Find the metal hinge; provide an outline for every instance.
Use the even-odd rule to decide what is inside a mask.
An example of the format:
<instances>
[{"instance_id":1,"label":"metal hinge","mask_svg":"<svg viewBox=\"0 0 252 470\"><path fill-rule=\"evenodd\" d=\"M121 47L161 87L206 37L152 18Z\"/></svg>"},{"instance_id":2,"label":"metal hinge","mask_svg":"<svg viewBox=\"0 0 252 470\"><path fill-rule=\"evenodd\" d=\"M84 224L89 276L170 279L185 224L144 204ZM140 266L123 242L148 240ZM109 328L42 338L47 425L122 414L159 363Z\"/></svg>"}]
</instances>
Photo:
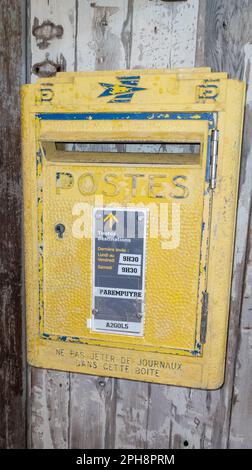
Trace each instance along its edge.
<instances>
[{"instance_id":1,"label":"metal hinge","mask_svg":"<svg viewBox=\"0 0 252 470\"><path fill-rule=\"evenodd\" d=\"M206 341L207 326L208 310L208 304L209 296L207 291L204 291L202 294L202 310L201 321L200 340L201 344L204 344Z\"/></svg>"},{"instance_id":2,"label":"metal hinge","mask_svg":"<svg viewBox=\"0 0 252 470\"><path fill-rule=\"evenodd\" d=\"M213 129L211 135L211 160L210 179L210 188L215 190L216 186L217 169L218 157L218 150L219 136L219 132L217 129Z\"/></svg>"}]
</instances>

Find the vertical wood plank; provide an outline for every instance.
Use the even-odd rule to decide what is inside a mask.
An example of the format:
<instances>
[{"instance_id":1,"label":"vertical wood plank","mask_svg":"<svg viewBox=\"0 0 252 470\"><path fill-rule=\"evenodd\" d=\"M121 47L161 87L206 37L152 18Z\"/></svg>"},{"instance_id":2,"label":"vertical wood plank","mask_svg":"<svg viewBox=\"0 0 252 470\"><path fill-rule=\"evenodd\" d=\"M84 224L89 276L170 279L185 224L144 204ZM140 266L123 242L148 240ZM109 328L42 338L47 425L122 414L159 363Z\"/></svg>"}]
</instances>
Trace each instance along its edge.
<instances>
[{"instance_id":1,"label":"vertical wood plank","mask_svg":"<svg viewBox=\"0 0 252 470\"><path fill-rule=\"evenodd\" d=\"M76 0L38 0L31 1L30 24L31 54L31 82L34 83L39 75L39 70L37 73L32 72L35 64L40 64L48 61L51 61L59 66L61 71L70 70L74 70L75 64L75 53L76 25ZM51 68L49 64L45 64L41 70L50 72Z\"/></svg>"},{"instance_id":2,"label":"vertical wood plank","mask_svg":"<svg viewBox=\"0 0 252 470\"><path fill-rule=\"evenodd\" d=\"M31 368L31 395L32 409L30 427L31 438L30 441L30 446L37 449L64 448L68 448L69 411L69 373L48 370L44 371L37 369Z\"/></svg>"},{"instance_id":3,"label":"vertical wood plank","mask_svg":"<svg viewBox=\"0 0 252 470\"><path fill-rule=\"evenodd\" d=\"M21 183L20 179L21 169L20 105L19 92L20 85L25 82L25 44L24 40L25 20L25 1L22 6L18 0L2 0L1 5L0 30L0 68L1 72L0 91L0 103L1 117L0 132L1 154L0 214L1 236L0 241L1 261L0 332L0 448L24 448L26 440L25 399L26 388L23 348L22 292L21 287L22 283L21 200Z\"/></svg>"},{"instance_id":4,"label":"vertical wood plank","mask_svg":"<svg viewBox=\"0 0 252 470\"><path fill-rule=\"evenodd\" d=\"M30 391L28 399L28 443L31 448L68 448L69 422L69 373L46 370L29 367L30 381ZM56 64L60 64L63 70L74 70L75 66L76 16L76 0L37 0L31 2L30 13L30 27L28 32L30 47L31 63L30 78L32 82L36 81L37 76L32 73L32 67L48 59ZM63 34L59 37L55 36L49 24L50 21L55 27L60 26L63 28ZM43 27L39 30L38 38L33 34L34 26ZM43 25L46 21L47 26ZM50 66L47 70L50 72Z\"/></svg>"},{"instance_id":5,"label":"vertical wood plank","mask_svg":"<svg viewBox=\"0 0 252 470\"><path fill-rule=\"evenodd\" d=\"M76 41L76 70L104 70L125 68L126 60L124 47L121 34L127 21L128 0L100 0L95 3L89 0L83 0L78 2L77 26L78 34ZM114 448L116 435L116 415L118 380L111 378L103 378L78 374L71 374L70 421L69 445L73 448Z\"/></svg>"},{"instance_id":6,"label":"vertical wood plank","mask_svg":"<svg viewBox=\"0 0 252 470\"><path fill-rule=\"evenodd\" d=\"M251 152L252 139L251 110L251 75L250 71L251 57L251 44L252 4L251 0L233 1L212 1L208 6L206 20L207 29L206 56L208 63L218 70L223 69L228 71L231 77L248 80L248 91L245 118L245 126L241 165L240 189L239 194L235 252L233 272L233 279L231 301L226 379L222 394L228 404L227 415L232 413L231 427L232 426L230 445L235 444L236 435L239 435L239 443L242 448L246 446L250 439L246 434L247 425L242 420L242 414L236 420L237 414L232 412L232 406L239 400L244 400L244 409L249 406L252 398L248 389L245 396L242 382L241 384L242 375L250 372L246 367L239 375L239 364L244 361L247 365L247 355L244 347L248 338L242 327L240 332L240 315L242 300L248 231L251 206L252 189L251 185L252 177ZM241 343L239 355L237 357L239 334L245 341ZM233 385L235 363L236 369L235 390ZM237 395L238 388L241 395ZM246 306L244 312L246 318ZM208 41L210 36L212 40Z\"/></svg>"},{"instance_id":7,"label":"vertical wood plank","mask_svg":"<svg viewBox=\"0 0 252 470\"><path fill-rule=\"evenodd\" d=\"M149 404L150 406L149 399L151 384L124 380L118 380L118 388L116 408L116 422L115 420L116 431L115 448L142 449L146 448L146 435L148 422Z\"/></svg>"},{"instance_id":8,"label":"vertical wood plank","mask_svg":"<svg viewBox=\"0 0 252 470\"><path fill-rule=\"evenodd\" d=\"M69 442L70 448L87 448L91 449L100 448L114 448L115 442L115 421L116 391L117 383L116 379L91 376L79 374L71 374L70 425L70 431Z\"/></svg>"},{"instance_id":9,"label":"vertical wood plank","mask_svg":"<svg viewBox=\"0 0 252 470\"><path fill-rule=\"evenodd\" d=\"M252 74L251 70L252 52L252 46L249 41L244 47L245 59L244 75L247 80L248 85L244 135L243 156L243 171L241 177L240 202L240 206L238 222L238 229L240 226L240 232L238 236L238 240L243 237L242 228L246 227L247 220L250 214L250 221L245 259L246 268L244 282L242 286L243 294L239 336L238 337L238 353L236 363L232 401L231 420L229 442L229 448L252 448L252 437L251 433L252 423L252 371L251 367L252 361L252 318L251 314L252 310L252 221L251 217L252 195L252 87ZM243 263L243 254L240 249L237 253L238 261ZM250 41L248 35L245 40Z\"/></svg>"},{"instance_id":10,"label":"vertical wood plank","mask_svg":"<svg viewBox=\"0 0 252 470\"><path fill-rule=\"evenodd\" d=\"M152 385L151 398L151 409L147 435L149 448L172 448L176 449L187 448L213 448L226 447L226 442L228 434L227 405L225 398L219 390L215 391L209 391L163 386L157 389L156 385Z\"/></svg>"},{"instance_id":11,"label":"vertical wood plank","mask_svg":"<svg viewBox=\"0 0 252 470\"><path fill-rule=\"evenodd\" d=\"M147 3L142 0L134 2L132 12L133 16L132 23L132 51L129 65L133 68L192 67L195 61L198 11L198 1L193 0L186 3L165 3L160 1ZM117 438L116 442L117 447L152 448L158 448L177 447L179 438L181 440L183 426L181 420L173 441L173 413L177 408L177 415L183 417L184 409L187 402L186 396L188 392L167 386L147 384L135 385L123 383L117 404ZM134 394L134 386L138 391ZM131 388L133 393L128 392Z\"/></svg>"},{"instance_id":12,"label":"vertical wood plank","mask_svg":"<svg viewBox=\"0 0 252 470\"><path fill-rule=\"evenodd\" d=\"M245 139L243 154L236 243L229 337L225 385L219 390L211 392L195 390L177 389L172 387L162 388L166 400L157 399L153 392L152 405L153 420L149 419L148 443L151 447L166 446L174 448L188 447L193 448L226 448L228 444L230 422L231 402L233 390L234 367L237 350L237 338L239 334L239 316L243 282L248 220L251 197L251 171L248 165L248 149L250 152L251 140L249 136L249 141ZM205 59L202 64L202 56L196 59L203 65L211 66L216 70L223 70L228 71L231 77L242 78L244 73L245 44L248 39L249 29L246 24L251 14L251 2L223 1L212 1L202 5L205 10L205 23L206 29L204 41ZM165 401L167 401L167 407L166 420L162 412Z\"/></svg>"},{"instance_id":13,"label":"vertical wood plank","mask_svg":"<svg viewBox=\"0 0 252 470\"><path fill-rule=\"evenodd\" d=\"M144 0L138 0L134 2L133 11L132 38L131 68L155 68L190 67L194 66L197 30L198 0L190 0L186 2L164 2L159 0L154 2L147 2Z\"/></svg>"},{"instance_id":14,"label":"vertical wood plank","mask_svg":"<svg viewBox=\"0 0 252 470\"><path fill-rule=\"evenodd\" d=\"M207 0L200 0L198 8L197 30L196 39L196 50L195 65L196 67L200 67L205 65L205 26L206 8L206 4Z\"/></svg>"},{"instance_id":15,"label":"vertical wood plank","mask_svg":"<svg viewBox=\"0 0 252 470\"><path fill-rule=\"evenodd\" d=\"M237 362L233 399L232 402L232 407L231 426L229 440L229 448L234 449L251 449L252 447L251 431L252 421L251 415L252 401L252 395L251 391L252 387L252 371L251 367L252 359L252 341L251 326L249 326L247 330L244 326L241 332L241 338ZM251 269L251 260L250 262L250 271ZM250 315L251 313L251 306L250 308Z\"/></svg>"},{"instance_id":16,"label":"vertical wood plank","mask_svg":"<svg viewBox=\"0 0 252 470\"><path fill-rule=\"evenodd\" d=\"M150 448L157 447L181 448L185 447L196 448L226 448L228 444L234 365L236 357L236 342L239 324L239 314L246 247L246 230L249 214L251 183L248 183L251 173L247 167L247 151L243 152L242 168L243 178L247 173L246 181L242 178L238 216L238 225L234 271L234 278L232 294L231 316L225 385L222 389L211 392L170 387L157 388L155 384L151 387L151 412L149 416L147 437ZM229 72L231 77L242 78L244 71L244 42L246 35L241 35L242 28L248 35L250 30L245 26L246 20L250 15L251 5L247 2L235 2L212 1L201 3L199 14L200 25L197 52L199 56L195 59L202 65L211 66L216 70L224 70ZM204 41L202 35L202 19L205 14L206 31ZM203 60L201 44L204 42L205 60ZM162 413L165 407L166 413Z\"/></svg>"},{"instance_id":17,"label":"vertical wood plank","mask_svg":"<svg viewBox=\"0 0 252 470\"><path fill-rule=\"evenodd\" d=\"M128 60L128 67L134 68L185 67L193 66L195 59L198 6L198 1L191 1L186 4L163 3L159 1L147 3L142 0L135 2L131 2L128 11L128 25L132 25L128 32L128 37L132 39L129 44L131 50L131 54ZM165 448L170 446L170 429L168 410L170 404L173 408L173 395L179 396L175 388L173 394L167 395L168 387L160 385L156 386L144 383L135 383L124 381L119 381L118 390L116 416L116 448L141 448L152 447Z\"/></svg>"},{"instance_id":18,"label":"vertical wood plank","mask_svg":"<svg viewBox=\"0 0 252 470\"><path fill-rule=\"evenodd\" d=\"M127 16L128 0L101 0L94 2L91 0L78 0L78 15L77 22L78 34L76 44L77 67L78 71L86 70L112 70L125 68L126 62L123 37L121 37L125 22L127 22Z\"/></svg>"}]
</instances>

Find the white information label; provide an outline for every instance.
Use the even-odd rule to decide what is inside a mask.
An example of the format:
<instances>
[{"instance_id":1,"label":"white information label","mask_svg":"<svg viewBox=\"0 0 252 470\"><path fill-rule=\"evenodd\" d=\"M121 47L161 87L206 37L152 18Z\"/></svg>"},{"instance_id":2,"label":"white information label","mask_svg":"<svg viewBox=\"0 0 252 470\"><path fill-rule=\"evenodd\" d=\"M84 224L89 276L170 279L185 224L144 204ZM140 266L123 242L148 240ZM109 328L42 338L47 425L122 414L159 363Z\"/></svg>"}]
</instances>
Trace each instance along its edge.
<instances>
[{"instance_id":1,"label":"white information label","mask_svg":"<svg viewBox=\"0 0 252 470\"><path fill-rule=\"evenodd\" d=\"M118 274L121 275L139 276L141 275L141 266L131 265L120 265L119 263L118 270Z\"/></svg>"},{"instance_id":2,"label":"white information label","mask_svg":"<svg viewBox=\"0 0 252 470\"><path fill-rule=\"evenodd\" d=\"M147 209L133 209L115 208L103 209L93 208L93 300L91 329L98 332L104 332L127 335L143 336L144 318L144 303L145 281L146 237Z\"/></svg>"},{"instance_id":3,"label":"white information label","mask_svg":"<svg viewBox=\"0 0 252 470\"><path fill-rule=\"evenodd\" d=\"M119 263L122 264L127 264L134 265L132 264L141 265L142 256L141 255L127 254L120 253L119 259Z\"/></svg>"}]
</instances>

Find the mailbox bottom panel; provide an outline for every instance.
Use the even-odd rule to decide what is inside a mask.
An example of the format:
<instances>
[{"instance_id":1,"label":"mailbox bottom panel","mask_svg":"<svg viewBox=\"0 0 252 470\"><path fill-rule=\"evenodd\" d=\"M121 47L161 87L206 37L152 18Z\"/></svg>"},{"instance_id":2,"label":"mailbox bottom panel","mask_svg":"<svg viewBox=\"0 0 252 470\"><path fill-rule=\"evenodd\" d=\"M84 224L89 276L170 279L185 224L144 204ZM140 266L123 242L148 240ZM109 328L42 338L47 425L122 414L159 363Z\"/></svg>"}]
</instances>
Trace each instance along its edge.
<instances>
[{"instance_id":1,"label":"mailbox bottom panel","mask_svg":"<svg viewBox=\"0 0 252 470\"><path fill-rule=\"evenodd\" d=\"M141 381L182 386L206 389L217 389L223 384L224 374L224 357L220 358L215 358L215 361L208 364L206 358L198 357L188 357L176 355L112 348L108 348L86 345L69 344L36 338L34 343L30 344L28 354L28 361L32 366L101 376L106 376Z\"/></svg>"}]
</instances>

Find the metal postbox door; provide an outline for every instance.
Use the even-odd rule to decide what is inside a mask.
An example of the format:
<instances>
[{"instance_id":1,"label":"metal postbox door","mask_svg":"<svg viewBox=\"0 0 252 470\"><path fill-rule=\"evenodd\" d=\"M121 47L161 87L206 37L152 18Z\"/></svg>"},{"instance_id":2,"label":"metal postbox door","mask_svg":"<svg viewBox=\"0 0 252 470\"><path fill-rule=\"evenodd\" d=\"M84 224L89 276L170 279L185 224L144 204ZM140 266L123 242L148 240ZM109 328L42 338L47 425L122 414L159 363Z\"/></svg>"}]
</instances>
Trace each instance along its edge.
<instances>
[{"instance_id":1,"label":"metal postbox door","mask_svg":"<svg viewBox=\"0 0 252 470\"><path fill-rule=\"evenodd\" d=\"M43 195L43 224L40 235L44 237L43 260L43 299L41 315L41 334L64 337L72 341L77 338L81 341L101 344L161 351L172 349L198 353L202 345L200 339L202 293L206 290L208 229L210 221L209 161L208 141L213 127L213 116L198 115L198 119L180 114L184 118L181 122L178 115L162 123L147 122L144 127L150 141L140 140L143 130L139 134L135 131L133 136L128 122L121 123L127 134L127 143L116 141L110 145L93 143L78 145L79 151L60 150L60 145L42 143L43 176L44 180ZM108 259L109 248L99 256L99 268L105 270L111 260L116 272L106 284L110 291L107 303L107 312L102 312L101 299L96 299L100 306L93 305L92 292L95 266L94 251L95 235L91 232L94 226L95 208L105 207L102 216L105 221L103 230L112 232L111 216L115 217L114 225L118 225L121 212L128 211L128 219L132 210L144 210L146 233L145 248L142 254L143 290L143 305L140 319L137 315L127 318L134 302L118 298L119 291L110 292L120 285L131 291L139 276L127 271L126 279L122 272L118 276L119 251ZM103 331L92 327L100 314L105 321ZM91 134L93 128L97 130L97 122L88 128ZM133 322L136 327L131 331L128 324ZM169 153L172 146L177 148L177 152ZM120 151L111 153L110 148ZM107 137L112 141L113 133ZM168 139L172 135L173 145Z\"/></svg>"}]
</instances>

